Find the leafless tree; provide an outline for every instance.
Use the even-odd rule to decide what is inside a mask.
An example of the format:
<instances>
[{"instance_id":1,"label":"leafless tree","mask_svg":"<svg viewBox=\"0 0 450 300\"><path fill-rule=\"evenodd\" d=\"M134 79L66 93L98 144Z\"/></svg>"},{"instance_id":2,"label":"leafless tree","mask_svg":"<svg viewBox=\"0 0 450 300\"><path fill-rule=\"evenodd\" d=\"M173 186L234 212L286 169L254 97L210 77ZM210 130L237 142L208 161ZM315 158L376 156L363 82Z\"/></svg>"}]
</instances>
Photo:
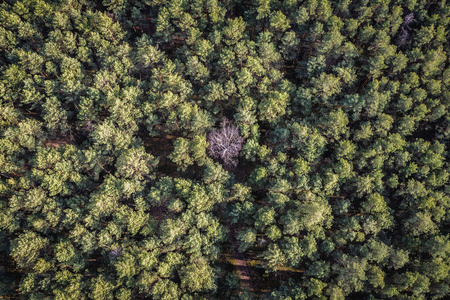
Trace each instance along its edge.
<instances>
[{"instance_id":1,"label":"leafless tree","mask_svg":"<svg viewBox=\"0 0 450 300\"><path fill-rule=\"evenodd\" d=\"M411 13L407 15L404 19L404 21L402 27L405 28L405 26L407 30L411 30L410 26L408 26L414 22L418 22L414 19L414 13L411 12Z\"/></svg>"},{"instance_id":2,"label":"leafless tree","mask_svg":"<svg viewBox=\"0 0 450 300\"><path fill-rule=\"evenodd\" d=\"M397 44L398 46L402 46L402 45L406 44L407 40L409 36L409 35L408 31L402 28L402 33L397 39Z\"/></svg>"},{"instance_id":3,"label":"leafless tree","mask_svg":"<svg viewBox=\"0 0 450 300\"><path fill-rule=\"evenodd\" d=\"M409 37L410 36L409 31L412 30L410 26L413 22L417 22L414 18L414 13L410 12L404 19L404 21L401 28L402 33L398 36L397 40L397 44L400 46L405 45Z\"/></svg>"},{"instance_id":4,"label":"leafless tree","mask_svg":"<svg viewBox=\"0 0 450 300\"><path fill-rule=\"evenodd\" d=\"M110 258L114 260L118 258L120 256L122 248L121 250L121 247L118 247L116 248L109 253Z\"/></svg>"},{"instance_id":5,"label":"leafless tree","mask_svg":"<svg viewBox=\"0 0 450 300\"><path fill-rule=\"evenodd\" d=\"M242 145L244 141L244 137L240 136L238 127L231 124L229 120L225 118L223 118L220 129L214 129L208 134L207 139L209 144L208 151L211 157L218 159L222 163L225 168L232 168L237 166L238 160L238 156L242 148Z\"/></svg>"}]
</instances>

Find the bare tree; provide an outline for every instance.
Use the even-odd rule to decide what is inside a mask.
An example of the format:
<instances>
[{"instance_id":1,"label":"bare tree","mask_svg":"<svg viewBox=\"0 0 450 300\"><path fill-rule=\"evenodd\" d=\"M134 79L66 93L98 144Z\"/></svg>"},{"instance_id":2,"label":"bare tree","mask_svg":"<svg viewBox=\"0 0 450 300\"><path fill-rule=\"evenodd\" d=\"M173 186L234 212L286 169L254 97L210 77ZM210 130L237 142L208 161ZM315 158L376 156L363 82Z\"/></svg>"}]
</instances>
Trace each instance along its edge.
<instances>
[{"instance_id":1,"label":"bare tree","mask_svg":"<svg viewBox=\"0 0 450 300\"><path fill-rule=\"evenodd\" d=\"M231 124L229 120L225 118L223 118L220 129L214 129L208 134L207 139L209 144L208 151L211 157L218 159L222 163L224 167L229 168L237 167L236 166L238 162L238 156L242 148L242 145L244 141L244 137L240 136L238 127Z\"/></svg>"},{"instance_id":2,"label":"bare tree","mask_svg":"<svg viewBox=\"0 0 450 300\"><path fill-rule=\"evenodd\" d=\"M409 36L409 35L408 31L403 28L402 29L402 34L397 38L397 42L398 46L402 46L402 45L406 44L407 40Z\"/></svg>"},{"instance_id":3,"label":"bare tree","mask_svg":"<svg viewBox=\"0 0 450 300\"><path fill-rule=\"evenodd\" d=\"M414 19L414 14L412 11L411 13L407 15L404 19L404 21L402 27L405 28L406 26L406 29L411 30L411 28L412 27L408 26L414 22L418 22Z\"/></svg>"},{"instance_id":4,"label":"bare tree","mask_svg":"<svg viewBox=\"0 0 450 300\"><path fill-rule=\"evenodd\" d=\"M121 247L118 247L116 248L109 253L110 258L114 260L118 258L120 256L122 248L121 250Z\"/></svg>"},{"instance_id":5,"label":"bare tree","mask_svg":"<svg viewBox=\"0 0 450 300\"><path fill-rule=\"evenodd\" d=\"M402 32L398 37L397 40L397 44L400 46L406 44L407 40L408 39L410 34L408 33L413 29L409 26L414 22L418 22L414 19L414 13L410 12L404 19L404 21L401 28Z\"/></svg>"}]
</instances>

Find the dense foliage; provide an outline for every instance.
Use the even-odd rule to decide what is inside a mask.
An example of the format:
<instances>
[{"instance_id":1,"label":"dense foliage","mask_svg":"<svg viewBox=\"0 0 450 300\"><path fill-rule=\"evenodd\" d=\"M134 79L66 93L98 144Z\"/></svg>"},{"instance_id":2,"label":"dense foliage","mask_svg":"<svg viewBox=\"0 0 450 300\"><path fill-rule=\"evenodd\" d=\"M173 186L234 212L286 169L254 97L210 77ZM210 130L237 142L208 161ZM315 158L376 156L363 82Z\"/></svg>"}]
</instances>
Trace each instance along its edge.
<instances>
[{"instance_id":1,"label":"dense foliage","mask_svg":"<svg viewBox=\"0 0 450 300\"><path fill-rule=\"evenodd\" d=\"M185 0L4 0L0 5L0 295L33 299L224 299L254 297L273 299L439 299L450 295L450 188L449 180L450 94L450 5L442 0ZM241 280L232 263L234 243L251 268L253 286L240 295Z\"/></svg>"}]
</instances>

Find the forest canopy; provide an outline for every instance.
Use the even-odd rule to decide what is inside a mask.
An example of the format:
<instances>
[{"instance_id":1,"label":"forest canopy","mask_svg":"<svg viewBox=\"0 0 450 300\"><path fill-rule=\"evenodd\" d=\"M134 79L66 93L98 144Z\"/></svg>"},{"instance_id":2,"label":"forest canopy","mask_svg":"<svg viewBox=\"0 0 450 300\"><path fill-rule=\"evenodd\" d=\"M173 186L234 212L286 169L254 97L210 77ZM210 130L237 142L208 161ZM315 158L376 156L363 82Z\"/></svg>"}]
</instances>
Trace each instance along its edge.
<instances>
[{"instance_id":1,"label":"forest canopy","mask_svg":"<svg viewBox=\"0 0 450 300\"><path fill-rule=\"evenodd\" d=\"M175 0L4 0L0 5L0 298L62 299L443 299L450 296L450 57L450 5L444 0Z\"/></svg>"}]
</instances>

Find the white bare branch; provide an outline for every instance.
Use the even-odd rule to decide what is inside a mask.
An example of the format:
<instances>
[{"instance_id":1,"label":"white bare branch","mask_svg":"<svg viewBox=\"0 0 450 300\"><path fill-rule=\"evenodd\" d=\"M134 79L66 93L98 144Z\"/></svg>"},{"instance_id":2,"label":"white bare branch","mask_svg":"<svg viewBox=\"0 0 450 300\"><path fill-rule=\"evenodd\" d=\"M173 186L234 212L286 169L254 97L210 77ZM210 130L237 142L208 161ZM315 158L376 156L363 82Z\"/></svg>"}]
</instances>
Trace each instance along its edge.
<instances>
[{"instance_id":1,"label":"white bare branch","mask_svg":"<svg viewBox=\"0 0 450 300\"><path fill-rule=\"evenodd\" d=\"M223 118L220 129L216 129L210 132L207 137L209 145L208 149L210 156L217 159L221 161L225 168L226 167L231 168L236 166L238 161L238 156L242 148L242 145L245 139L239 135L239 130L237 126L231 124L230 121L225 118Z\"/></svg>"},{"instance_id":2,"label":"white bare branch","mask_svg":"<svg viewBox=\"0 0 450 300\"><path fill-rule=\"evenodd\" d=\"M398 36L397 41L397 45L401 46L405 44L410 36L409 31L412 30L410 26L413 22L417 22L414 18L414 14L415 13L411 12L404 18L404 21L401 28L402 33Z\"/></svg>"}]
</instances>

